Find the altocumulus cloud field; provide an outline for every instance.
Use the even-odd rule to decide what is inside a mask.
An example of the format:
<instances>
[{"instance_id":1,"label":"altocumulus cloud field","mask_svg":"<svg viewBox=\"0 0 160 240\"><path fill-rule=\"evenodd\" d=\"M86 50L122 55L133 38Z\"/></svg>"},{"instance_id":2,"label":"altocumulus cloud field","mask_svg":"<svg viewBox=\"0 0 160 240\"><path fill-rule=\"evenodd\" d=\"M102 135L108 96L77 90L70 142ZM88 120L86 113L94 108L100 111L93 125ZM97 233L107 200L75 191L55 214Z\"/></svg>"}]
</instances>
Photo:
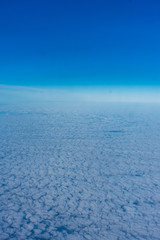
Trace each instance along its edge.
<instances>
[{"instance_id":1,"label":"altocumulus cloud field","mask_svg":"<svg viewBox=\"0 0 160 240\"><path fill-rule=\"evenodd\" d=\"M35 239L76 240L85 239L89 240L116 239L149 239L156 240L160 239L160 155L160 123L159 104L134 104L100 104L85 104L85 106L69 104L65 106L61 104L37 104L33 105L25 104L20 106L14 105L0 105L0 112L0 227L0 239Z\"/></svg>"}]
</instances>

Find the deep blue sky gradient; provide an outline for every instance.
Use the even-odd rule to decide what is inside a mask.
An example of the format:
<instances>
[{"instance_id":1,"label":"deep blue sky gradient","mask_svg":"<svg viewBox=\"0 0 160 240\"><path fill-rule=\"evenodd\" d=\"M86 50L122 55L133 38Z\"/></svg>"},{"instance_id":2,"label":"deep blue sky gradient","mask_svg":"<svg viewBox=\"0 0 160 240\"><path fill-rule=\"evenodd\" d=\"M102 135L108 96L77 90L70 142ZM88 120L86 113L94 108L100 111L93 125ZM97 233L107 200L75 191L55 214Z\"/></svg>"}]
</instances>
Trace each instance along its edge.
<instances>
[{"instance_id":1,"label":"deep blue sky gradient","mask_svg":"<svg viewBox=\"0 0 160 240\"><path fill-rule=\"evenodd\" d=\"M160 86L160 1L156 0L94 0L90 1L86 0L55 0L0 0L0 84L12 85L35 86L123 86Z\"/></svg>"}]
</instances>

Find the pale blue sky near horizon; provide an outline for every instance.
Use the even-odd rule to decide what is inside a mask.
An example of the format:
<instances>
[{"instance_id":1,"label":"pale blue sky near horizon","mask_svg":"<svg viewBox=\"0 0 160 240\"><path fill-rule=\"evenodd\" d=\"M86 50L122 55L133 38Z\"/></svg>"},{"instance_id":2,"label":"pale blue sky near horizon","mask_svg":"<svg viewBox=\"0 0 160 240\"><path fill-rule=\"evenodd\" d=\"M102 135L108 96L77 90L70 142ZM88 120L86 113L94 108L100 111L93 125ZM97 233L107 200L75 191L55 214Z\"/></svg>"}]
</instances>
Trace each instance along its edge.
<instances>
[{"instance_id":1,"label":"pale blue sky near horizon","mask_svg":"<svg viewBox=\"0 0 160 240\"><path fill-rule=\"evenodd\" d=\"M69 86L67 87L34 87L18 86L0 85L0 103L19 103L50 102L71 102L75 103L82 102L117 102L121 103L125 102L134 103L160 103L160 87L142 86L135 87L135 86L130 87L124 86L118 87L120 86L109 86L105 87L93 86L86 87L82 86L74 87Z\"/></svg>"}]
</instances>

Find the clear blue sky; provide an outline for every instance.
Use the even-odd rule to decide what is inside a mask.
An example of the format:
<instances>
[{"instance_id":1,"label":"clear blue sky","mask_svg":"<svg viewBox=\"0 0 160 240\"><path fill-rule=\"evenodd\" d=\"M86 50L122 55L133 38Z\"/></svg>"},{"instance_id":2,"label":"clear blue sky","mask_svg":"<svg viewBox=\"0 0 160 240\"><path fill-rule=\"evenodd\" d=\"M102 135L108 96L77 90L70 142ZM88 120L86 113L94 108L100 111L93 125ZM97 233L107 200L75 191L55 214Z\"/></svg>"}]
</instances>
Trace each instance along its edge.
<instances>
[{"instance_id":1,"label":"clear blue sky","mask_svg":"<svg viewBox=\"0 0 160 240\"><path fill-rule=\"evenodd\" d=\"M73 0L0 0L0 84L11 85L34 86L121 86L160 86L160 0L154 0Z\"/></svg>"}]
</instances>

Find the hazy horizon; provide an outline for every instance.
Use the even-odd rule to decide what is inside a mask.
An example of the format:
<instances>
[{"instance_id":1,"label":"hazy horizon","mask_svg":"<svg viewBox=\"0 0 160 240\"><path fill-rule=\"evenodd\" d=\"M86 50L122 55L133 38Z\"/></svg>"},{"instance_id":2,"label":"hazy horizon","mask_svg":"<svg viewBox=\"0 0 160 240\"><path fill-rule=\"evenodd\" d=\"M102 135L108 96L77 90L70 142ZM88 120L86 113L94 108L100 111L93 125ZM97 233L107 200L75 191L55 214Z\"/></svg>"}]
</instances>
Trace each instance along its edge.
<instances>
[{"instance_id":1,"label":"hazy horizon","mask_svg":"<svg viewBox=\"0 0 160 240\"><path fill-rule=\"evenodd\" d=\"M81 102L123 102L151 103L160 103L160 87L141 87L137 86L131 87L125 87L119 86L121 87L113 86L103 87L99 86L95 87L83 87L85 86L77 87L49 87L51 88L45 87L34 87L18 86L0 85L0 103L27 102L43 102L50 101L54 102L58 101Z\"/></svg>"}]
</instances>

